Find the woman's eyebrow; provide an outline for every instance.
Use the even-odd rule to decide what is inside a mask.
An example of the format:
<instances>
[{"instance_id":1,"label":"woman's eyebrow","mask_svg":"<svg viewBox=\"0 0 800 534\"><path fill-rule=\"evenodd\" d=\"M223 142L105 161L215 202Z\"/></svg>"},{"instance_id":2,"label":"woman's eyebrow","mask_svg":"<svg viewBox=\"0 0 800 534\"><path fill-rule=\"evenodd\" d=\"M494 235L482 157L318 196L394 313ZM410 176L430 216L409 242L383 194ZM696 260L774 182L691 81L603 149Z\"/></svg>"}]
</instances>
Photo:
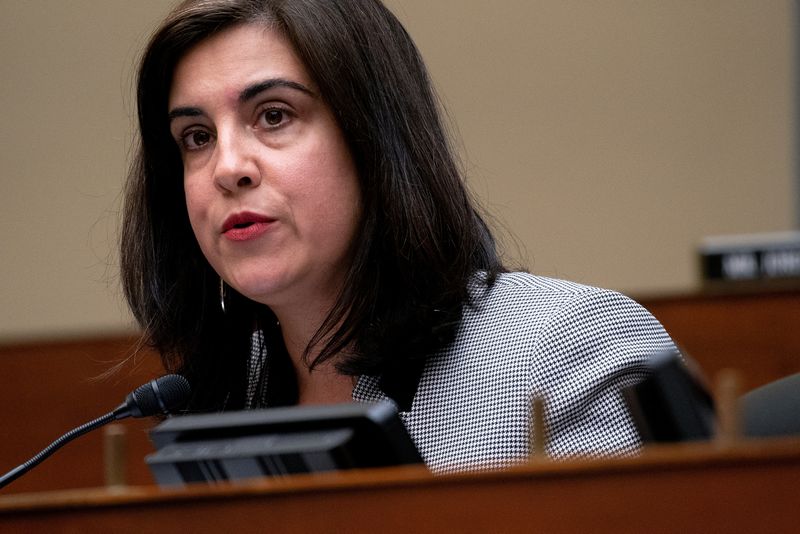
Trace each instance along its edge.
<instances>
[{"instance_id":1,"label":"woman's eyebrow","mask_svg":"<svg viewBox=\"0 0 800 534\"><path fill-rule=\"evenodd\" d=\"M193 107L179 107L173 109L169 111L168 116L169 123L175 119L181 117L194 117L203 115L203 111L199 108Z\"/></svg>"},{"instance_id":2,"label":"woman's eyebrow","mask_svg":"<svg viewBox=\"0 0 800 534\"><path fill-rule=\"evenodd\" d=\"M245 103L263 92L276 87L287 87L301 92L313 97L317 96L310 88L298 82L281 78L272 78L248 86L240 92L238 99L241 103ZM201 108L194 107L178 107L169 111L167 119L171 122L178 117L195 117L205 115Z\"/></svg>"},{"instance_id":3,"label":"woman's eyebrow","mask_svg":"<svg viewBox=\"0 0 800 534\"><path fill-rule=\"evenodd\" d=\"M281 78L272 78L251 85L242 90L239 96L239 100L242 104L253 98L262 92L277 87L285 87L300 91L312 97L316 96L312 90L306 86L300 83L294 81Z\"/></svg>"}]
</instances>

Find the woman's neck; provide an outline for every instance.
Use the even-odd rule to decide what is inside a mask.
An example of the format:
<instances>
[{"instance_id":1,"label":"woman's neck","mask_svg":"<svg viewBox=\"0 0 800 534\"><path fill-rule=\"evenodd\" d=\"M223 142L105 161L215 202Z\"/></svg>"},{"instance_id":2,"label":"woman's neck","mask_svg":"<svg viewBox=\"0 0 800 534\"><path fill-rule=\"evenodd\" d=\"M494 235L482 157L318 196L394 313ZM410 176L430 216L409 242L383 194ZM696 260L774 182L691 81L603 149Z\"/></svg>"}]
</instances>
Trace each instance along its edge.
<instances>
[{"instance_id":1,"label":"woman's neck","mask_svg":"<svg viewBox=\"0 0 800 534\"><path fill-rule=\"evenodd\" d=\"M298 380L298 404L326 404L352 402L352 395L355 384L357 378L338 373L333 364L326 362L310 371L306 367L296 372Z\"/></svg>"},{"instance_id":2,"label":"woman's neck","mask_svg":"<svg viewBox=\"0 0 800 534\"><path fill-rule=\"evenodd\" d=\"M355 377L340 374L335 367L336 356L321 363L311 370L306 363L312 363L322 347L318 344L310 349L307 357L304 357L309 343L328 314L285 314L276 314L285 346L295 372L298 388L298 404L325 404L352 401L352 392L356 381Z\"/></svg>"}]
</instances>

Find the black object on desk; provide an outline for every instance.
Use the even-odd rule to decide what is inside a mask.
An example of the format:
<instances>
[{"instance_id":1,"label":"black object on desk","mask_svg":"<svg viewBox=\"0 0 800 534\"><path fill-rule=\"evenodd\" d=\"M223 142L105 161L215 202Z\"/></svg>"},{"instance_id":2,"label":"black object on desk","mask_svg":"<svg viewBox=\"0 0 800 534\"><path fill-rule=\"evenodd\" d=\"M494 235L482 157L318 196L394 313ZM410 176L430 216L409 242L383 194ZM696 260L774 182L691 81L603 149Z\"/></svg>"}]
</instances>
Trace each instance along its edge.
<instances>
[{"instance_id":1,"label":"black object on desk","mask_svg":"<svg viewBox=\"0 0 800 534\"><path fill-rule=\"evenodd\" d=\"M158 484L164 486L178 486L195 482L232 482L263 477L285 476L289 474L422 463L420 456L393 404L382 402L288 407L174 417L163 422L151 431L151 438L157 449L146 461Z\"/></svg>"},{"instance_id":2,"label":"black object on desk","mask_svg":"<svg viewBox=\"0 0 800 534\"><path fill-rule=\"evenodd\" d=\"M716 420L713 399L707 388L703 377L692 361L684 358L676 351L669 351L653 355L648 362L649 376L636 385L623 389L623 394L635 423L644 442L674 442L709 439L713 436Z\"/></svg>"}]
</instances>

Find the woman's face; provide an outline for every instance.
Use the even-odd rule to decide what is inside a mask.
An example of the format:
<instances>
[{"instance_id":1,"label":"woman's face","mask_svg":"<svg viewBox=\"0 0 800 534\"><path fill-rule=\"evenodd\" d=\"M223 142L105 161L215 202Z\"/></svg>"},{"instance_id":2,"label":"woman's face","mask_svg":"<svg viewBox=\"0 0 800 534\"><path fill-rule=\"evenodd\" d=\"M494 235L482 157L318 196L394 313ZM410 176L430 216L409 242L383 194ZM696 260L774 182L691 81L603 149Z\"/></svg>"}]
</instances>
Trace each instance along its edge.
<instances>
[{"instance_id":1,"label":"woman's face","mask_svg":"<svg viewBox=\"0 0 800 534\"><path fill-rule=\"evenodd\" d=\"M204 255L224 280L243 295L272 307L276 313L291 306L329 305L339 290L350 259L350 250L361 213L359 188L355 167L341 130L292 46L280 33L253 23L230 28L198 44L183 57L176 68L169 98L170 131L181 149L184 168L184 187L190 222Z\"/></svg>"}]
</instances>

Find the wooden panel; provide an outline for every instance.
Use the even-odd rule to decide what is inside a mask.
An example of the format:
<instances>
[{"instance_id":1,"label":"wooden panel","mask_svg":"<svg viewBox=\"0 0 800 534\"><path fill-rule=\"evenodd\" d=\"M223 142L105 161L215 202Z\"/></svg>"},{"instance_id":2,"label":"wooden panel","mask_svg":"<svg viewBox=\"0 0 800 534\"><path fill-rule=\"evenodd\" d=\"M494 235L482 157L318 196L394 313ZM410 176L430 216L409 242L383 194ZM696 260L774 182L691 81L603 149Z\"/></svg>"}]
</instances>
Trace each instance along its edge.
<instances>
[{"instance_id":1,"label":"wooden panel","mask_svg":"<svg viewBox=\"0 0 800 534\"><path fill-rule=\"evenodd\" d=\"M26 461L63 434L116 408L128 393L151 378L162 374L160 363L155 355L145 352L121 365L120 370L106 377L102 375L127 357L133 350L135 340L128 338L109 338L8 346L0 347L0 372L3 382L0 392L0 469L3 473ZM3 493L51 489L99 486L103 484L103 432L99 430L72 441L28 474L9 485ZM128 420L118 423L126 426L128 439L127 474L131 483L149 483L152 479L142 463L143 456L152 450L145 431L154 424L154 420Z\"/></svg>"},{"instance_id":2,"label":"wooden panel","mask_svg":"<svg viewBox=\"0 0 800 534\"><path fill-rule=\"evenodd\" d=\"M632 532L665 533L683 532L770 533L796 532L797 510L800 500L796 490L800 477L800 442L791 441L744 445L736 449L716 450L711 445L662 449L636 458L565 462L540 462L500 472L433 477L417 467L293 477L240 486L194 487L186 490L160 491L154 488L134 488L118 491L85 491L0 497L0 526L15 532L151 532L356 532L542 532L607 533Z\"/></svg>"},{"instance_id":3,"label":"wooden panel","mask_svg":"<svg viewBox=\"0 0 800 534\"><path fill-rule=\"evenodd\" d=\"M734 294L701 294L676 297L637 299L658 318L679 345L698 362L710 379L723 368L734 368L741 372L744 390L756 387L790 374L800 372L800 290Z\"/></svg>"}]
</instances>

